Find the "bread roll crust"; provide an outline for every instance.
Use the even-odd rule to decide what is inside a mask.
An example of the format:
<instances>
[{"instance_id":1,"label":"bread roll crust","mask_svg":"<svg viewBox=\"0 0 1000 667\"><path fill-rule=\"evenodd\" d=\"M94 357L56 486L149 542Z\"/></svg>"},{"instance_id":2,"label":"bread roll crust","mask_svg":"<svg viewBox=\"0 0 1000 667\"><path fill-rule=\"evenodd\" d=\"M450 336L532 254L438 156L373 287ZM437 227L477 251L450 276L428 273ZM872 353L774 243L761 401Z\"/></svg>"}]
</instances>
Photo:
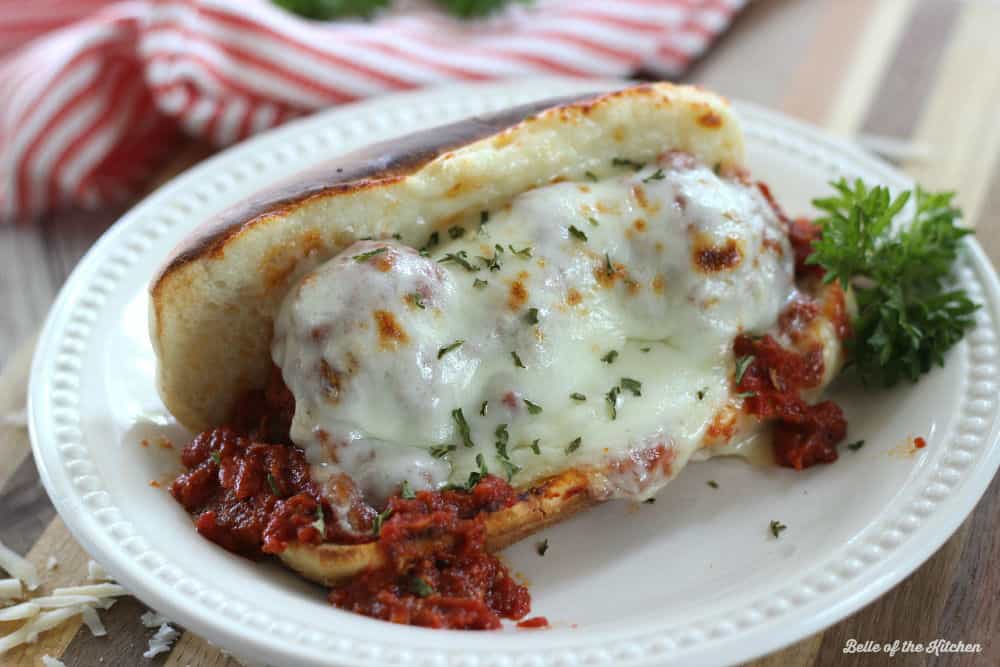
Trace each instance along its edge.
<instances>
[{"instance_id":1,"label":"bread roll crust","mask_svg":"<svg viewBox=\"0 0 1000 667\"><path fill-rule=\"evenodd\" d=\"M226 423L239 396L265 385L271 362L269 349L275 313L293 281L361 237L387 238L397 233L405 243L420 247L433 232L447 228L449 219L463 211L488 209L556 178L582 178L585 171L602 168L615 157L648 162L666 150L686 150L704 163L741 166L743 156L742 134L725 99L693 87L662 83L642 85L607 94L539 102L394 139L326 163L256 195L200 226L174 250L151 284L150 335L158 361L157 386L168 409L184 425L195 432Z\"/></svg>"}]
</instances>

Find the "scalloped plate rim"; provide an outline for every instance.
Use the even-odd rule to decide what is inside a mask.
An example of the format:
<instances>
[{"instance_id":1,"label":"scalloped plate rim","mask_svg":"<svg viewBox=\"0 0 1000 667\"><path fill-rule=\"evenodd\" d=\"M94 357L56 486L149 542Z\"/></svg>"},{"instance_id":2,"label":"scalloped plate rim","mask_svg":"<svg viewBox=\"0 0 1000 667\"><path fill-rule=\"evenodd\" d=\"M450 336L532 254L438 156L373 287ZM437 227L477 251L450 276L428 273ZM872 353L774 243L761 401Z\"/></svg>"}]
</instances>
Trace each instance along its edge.
<instances>
[{"instance_id":1,"label":"scalloped plate rim","mask_svg":"<svg viewBox=\"0 0 1000 667\"><path fill-rule=\"evenodd\" d=\"M212 640L245 656L245 650L263 653L268 659L301 661L310 664L328 663L330 651L281 643L277 635L258 636L249 625L231 623L201 603L180 601L177 590L154 575L134 576L139 563L121 561L130 557L81 502L60 463L50 422L52 407L46 400L51 361L47 353L53 351L58 335L65 331L70 306L79 302L85 286L84 277L93 278L99 261L124 244L126 234L139 232L145 217L179 193L195 189L199 179L284 139L317 131L341 116L359 116L368 109L439 97L443 100L478 90L498 98L530 90L559 89L545 95L622 86L622 82L570 82L558 79L494 84L462 84L380 98L333 110L294 122L226 150L173 179L130 210L87 252L59 293L40 336L31 374L28 409L32 446L43 484L72 534L128 588L140 592L138 596ZM993 413L988 435L994 439L986 444L978 466L962 480L961 486L944 497L959 506L947 513L938 512L915 530L932 533L917 541L910 537L908 548L897 550L839 587L848 591L833 604L798 621L780 624L777 629L765 626L714 643L710 639L689 650L677 646L663 655L629 655L628 664L662 664L663 659L685 662L695 658L714 663L750 659L789 644L838 621L893 587L937 550L974 508L1000 464L1000 449L996 445L997 414ZM748 103L736 103L738 113L769 122L771 131L790 132L840 155L848 162L859 162L883 172L899 185L911 182L907 177L844 142L802 123ZM984 300L995 319L1000 306L1000 283L981 247L973 239L968 245L970 258L984 291ZM556 649L544 646L546 633L536 633L524 641L525 651L490 651L495 663L499 657L534 659ZM347 664L369 664L380 659L359 654L339 657ZM620 640L608 638L607 647ZM866 583L873 572L881 575ZM458 633L444 633L442 637L453 637Z\"/></svg>"}]
</instances>

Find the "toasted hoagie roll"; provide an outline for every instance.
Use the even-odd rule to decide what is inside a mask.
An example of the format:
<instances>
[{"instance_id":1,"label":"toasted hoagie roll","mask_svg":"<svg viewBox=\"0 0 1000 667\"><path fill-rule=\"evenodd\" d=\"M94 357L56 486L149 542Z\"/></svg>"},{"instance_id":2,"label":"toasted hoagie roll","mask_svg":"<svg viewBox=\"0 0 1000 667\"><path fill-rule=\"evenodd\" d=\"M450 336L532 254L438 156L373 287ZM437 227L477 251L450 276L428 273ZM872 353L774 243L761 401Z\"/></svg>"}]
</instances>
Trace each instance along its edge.
<instances>
[{"instance_id":1,"label":"toasted hoagie roll","mask_svg":"<svg viewBox=\"0 0 1000 667\"><path fill-rule=\"evenodd\" d=\"M724 99L693 87L651 83L604 95L541 102L396 139L326 163L234 207L198 229L176 249L151 285L150 333L157 356L159 389L167 408L186 426L199 432L233 422L247 392L265 391L277 368L291 418L286 438L303 451L310 491L321 499L316 522L321 540L293 536L274 549L287 565L312 580L333 585L386 566L391 554L373 539L389 516L386 501L451 488L468 490L489 474L507 479L515 494L483 511L486 548L496 550L609 498L648 499L694 457L738 452L740 443L761 440L773 420L780 420L777 461L797 468L830 458L840 412L811 405L841 366L847 304L839 287L826 285L796 258L803 236L743 168L743 140L736 119Z\"/></svg>"}]
</instances>

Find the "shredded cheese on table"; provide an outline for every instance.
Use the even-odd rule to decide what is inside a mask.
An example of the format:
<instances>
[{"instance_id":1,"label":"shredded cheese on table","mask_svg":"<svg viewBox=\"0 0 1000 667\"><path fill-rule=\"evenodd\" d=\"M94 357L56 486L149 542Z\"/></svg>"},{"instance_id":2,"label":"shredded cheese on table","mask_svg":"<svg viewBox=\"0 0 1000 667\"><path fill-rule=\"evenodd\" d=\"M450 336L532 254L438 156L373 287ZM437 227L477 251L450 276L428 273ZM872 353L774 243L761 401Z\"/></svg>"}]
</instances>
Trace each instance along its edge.
<instances>
[{"instance_id":1,"label":"shredded cheese on table","mask_svg":"<svg viewBox=\"0 0 1000 667\"><path fill-rule=\"evenodd\" d=\"M173 643L179 636L179 632L169 625L165 623L160 626L156 633L149 641L149 647L147 651L143 653L143 657L148 658L154 658L155 656L169 651Z\"/></svg>"},{"instance_id":2,"label":"shredded cheese on table","mask_svg":"<svg viewBox=\"0 0 1000 667\"><path fill-rule=\"evenodd\" d=\"M128 595L128 591L118 584L106 583L101 584L96 584L57 588L52 591L52 595L86 595L101 598L120 596Z\"/></svg>"},{"instance_id":3,"label":"shredded cheese on table","mask_svg":"<svg viewBox=\"0 0 1000 667\"><path fill-rule=\"evenodd\" d=\"M59 626L67 620L81 613L81 606L62 608L40 613L14 632L0 639L0 656L11 649L26 643L32 643L37 640L39 634L43 632Z\"/></svg>"},{"instance_id":4,"label":"shredded cheese on table","mask_svg":"<svg viewBox=\"0 0 1000 667\"><path fill-rule=\"evenodd\" d=\"M89 560L87 565L88 569L88 573L87 580L93 582L102 582L107 581L110 579L107 573L102 566L93 560Z\"/></svg>"},{"instance_id":5,"label":"shredded cheese on table","mask_svg":"<svg viewBox=\"0 0 1000 667\"><path fill-rule=\"evenodd\" d=\"M6 579L0 579L0 601L7 601L13 599L21 598L23 594L22 584L20 580L15 578L10 578Z\"/></svg>"},{"instance_id":6,"label":"shredded cheese on table","mask_svg":"<svg viewBox=\"0 0 1000 667\"><path fill-rule=\"evenodd\" d=\"M38 615L41 611L41 607L33 602L24 602L19 604L0 610L0 621L6 622L30 618Z\"/></svg>"},{"instance_id":7,"label":"shredded cheese on table","mask_svg":"<svg viewBox=\"0 0 1000 667\"><path fill-rule=\"evenodd\" d=\"M82 610L82 618L84 623L88 628L94 637L107 636L107 631L94 607L85 607Z\"/></svg>"},{"instance_id":8,"label":"shredded cheese on table","mask_svg":"<svg viewBox=\"0 0 1000 667\"><path fill-rule=\"evenodd\" d=\"M116 602L115 598L129 594L124 588L110 581L106 571L94 561L89 561L87 579L90 584L57 588L48 595L32 597L15 604L11 600L25 598L24 588L31 592L39 587L38 571L34 564L0 543L0 565L12 578L0 579L0 622L25 621L20 627L10 634L0 637L0 655L22 644L35 642L41 633L56 627L80 614L84 623L95 637L107 635L107 631L98 614L97 609L107 609ZM62 662L49 656L43 656L42 661L45 667L65 667ZM45 569L51 572L58 564L57 558L50 556ZM160 632L160 643L171 637L169 632ZM158 652L169 649L170 643L166 642L166 649L155 647ZM175 637L177 632L167 626Z\"/></svg>"},{"instance_id":9,"label":"shredded cheese on table","mask_svg":"<svg viewBox=\"0 0 1000 667\"><path fill-rule=\"evenodd\" d=\"M32 591L38 588L39 580L37 569L32 563L14 552L0 541L0 569L4 570L13 577L23 582L28 590Z\"/></svg>"}]
</instances>

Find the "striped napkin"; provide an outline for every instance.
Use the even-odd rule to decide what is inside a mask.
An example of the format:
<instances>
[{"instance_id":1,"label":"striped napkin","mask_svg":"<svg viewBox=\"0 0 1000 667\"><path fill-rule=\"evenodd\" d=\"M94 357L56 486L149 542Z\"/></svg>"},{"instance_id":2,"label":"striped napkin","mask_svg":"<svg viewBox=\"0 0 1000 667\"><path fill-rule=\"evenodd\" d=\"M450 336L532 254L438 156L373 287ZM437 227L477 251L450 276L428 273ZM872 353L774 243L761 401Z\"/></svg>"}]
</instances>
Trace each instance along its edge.
<instances>
[{"instance_id":1,"label":"striped napkin","mask_svg":"<svg viewBox=\"0 0 1000 667\"><path fill-rule=\"evenodd\" d=\"M537 0L529 5L514 3L495 16L474 22L454 19L419 1L402 2L373 21L312 22L293 15L264 0L30 0L4 3L0 26L0 221L25 220L54 209L72 206L95 207L127 196L141 185L181 131L221 147L310 111L389 92L441 83L555 74L580 77L623 77L641 69L666 78L680 74L726 27L745 0Z\"/></svg>"}]
</instances>

